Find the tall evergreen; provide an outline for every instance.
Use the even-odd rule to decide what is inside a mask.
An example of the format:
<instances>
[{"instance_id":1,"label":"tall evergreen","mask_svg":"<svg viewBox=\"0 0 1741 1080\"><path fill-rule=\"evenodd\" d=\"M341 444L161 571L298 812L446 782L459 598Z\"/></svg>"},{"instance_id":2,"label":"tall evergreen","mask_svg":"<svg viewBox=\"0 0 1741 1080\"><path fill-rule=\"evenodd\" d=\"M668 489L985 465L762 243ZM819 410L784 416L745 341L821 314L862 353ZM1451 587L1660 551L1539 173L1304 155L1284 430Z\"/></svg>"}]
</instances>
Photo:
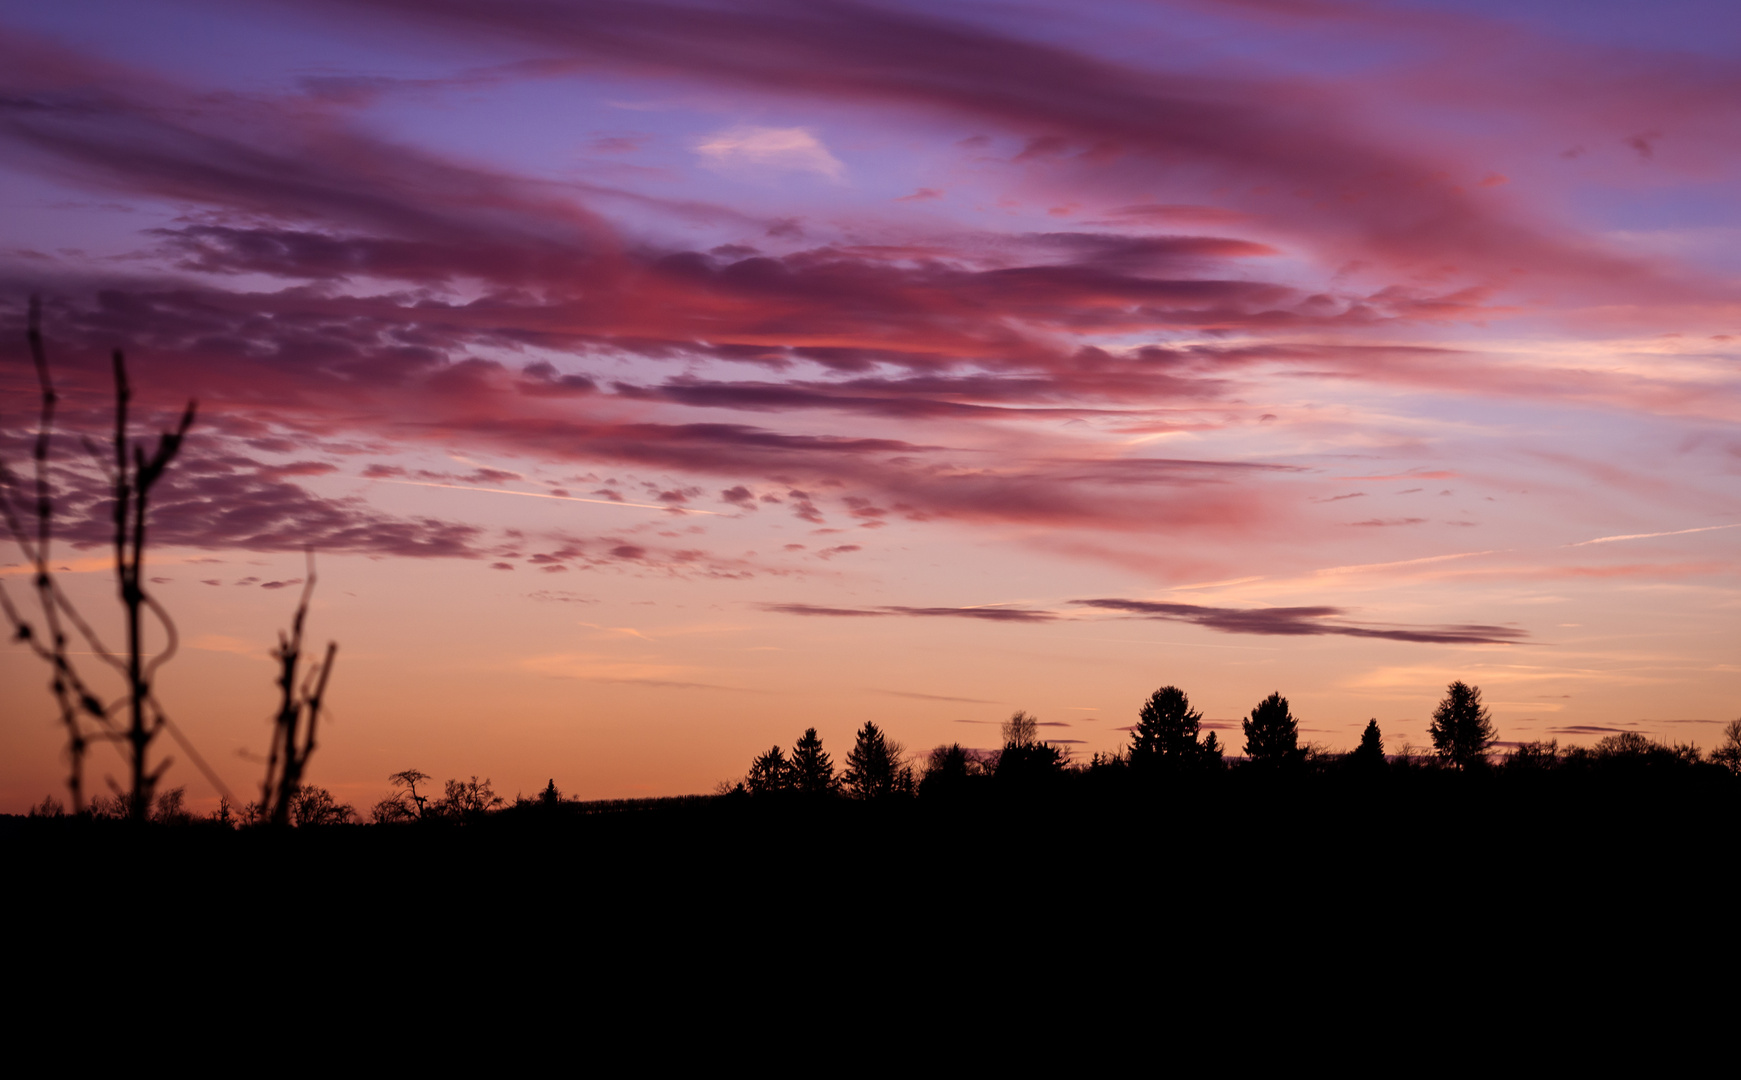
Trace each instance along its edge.
<instances>
[{"instance_id":1,"label":"tall evergreen","mask_svg":"<svg viewBox=\"0 0 1741 1080\"><path fill-rule=\"evenodd\" d=\"M1485 763L1487 751L1498 737L1489 712L1482 704L1479 689L1456 680L1447 688L1447 695L1435 711L1429 730L1435 749L1441 757L1452 762L1460 769Z\"/></svg>"},{"instance_id":2,"label":"tall evergreen","mask_svg":"<svg viewBox=\"0 0 1741 1080\"><path fill-rule=\"evenodd\" d=\"M1129 765L1135 769L1219 767L1221 763L1222 750L1213 732L1205 742L1199 742L1202 713L1191 709L1186 694L1176 687L1168 686L1155 691L1141 707L1129 754Z\"/></svg>"},{"instance_id":3,"label":"tall evergreen","mask_svg":"<svg viewBox=\"0 0 1741 1080\"><path fill-rule=\"evenodd\" d=\"M1277 764L1297 761L1301 756L1298 740L1297 720L1292 716L1288 701L1277 692L1274 692L1256 706L1242 723L1245 740L1245 753L1253 762Z\"/></svg>"},{"instance_id":4,"label":"tall evergreen","mask_svg":"<svg viewBox=\"0 0 1741 1080\"><path fill-rule=\"evenodd\" d=\"M855 798L874 799L912 790L911 769L906 769L901 761L901 749L898 744L892 744L874 723L867 721L858 733L855 746L846 759L842 782Z\"/></svg>"},{"instance_id":5,"label":"tall evergreen","mask_svg":"<svg viewBox=\"0 0 1741 1080\"><path fill-rule=\"evenodd\" d=\"M958 743L937 746L930 752L926 762L923 779L919 787L920 794L927 797L958 795L976 778L983 774L983 769L977 757Z\"/></svg>"},{"instance_id":6,"label":"tall evergreen","mask_svg":"<svg viewBox=\"0 0 1741 1080\"><path fill-rule=\"evenodd\" d=\"M767 794L788 789L791 785L791 765L786 759L780 747L776 745L765 753L755 758L745 779L745 785L750 794Z\"/></svg>"},{"instance_id":7,"label":"tall evergreen","mask_svg":"<svg viewBox=\"0 0 1741 1080\"><path fill-rule=\"evenodd\" d=\"M814 795L830 794L836 790L838 783L830 757L822 748L822 743L814 727L808 729L793 748L788 770L791 787L802 793Z\"/></svg>"},{"instance_id":8,"label":"tall evergreen","mask_svg":"<svg viewBox=\"0 0 1741 1080\"><path fill-rule=\"evenodd\" d=\"M1360 742L1355 752L1355 757L1363 762L1381 764L1385 761L1384 745L1380 729L1375 718L1371 718L1363 731Z\"/></svg>"}]
</instances>

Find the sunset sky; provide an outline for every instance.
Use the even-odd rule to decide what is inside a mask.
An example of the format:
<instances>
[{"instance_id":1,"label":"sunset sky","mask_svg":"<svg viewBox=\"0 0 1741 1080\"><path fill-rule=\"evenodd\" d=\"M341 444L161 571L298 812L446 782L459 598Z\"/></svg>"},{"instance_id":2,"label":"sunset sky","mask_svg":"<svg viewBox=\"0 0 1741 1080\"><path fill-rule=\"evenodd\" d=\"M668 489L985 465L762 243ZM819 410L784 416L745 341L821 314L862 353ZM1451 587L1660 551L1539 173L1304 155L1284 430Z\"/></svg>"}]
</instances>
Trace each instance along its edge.
<instances>
[{"instance_id":1,"label":"sunset sky","mask_svg":"<svg viewBox=\"0 0 1741 1080\"><path fill-rule=\"evenodd\" d=\"M1237 752L1239 718L1274 689L1289 698L1305 739L1343 749L1376 717L1391 751L1425 744L1428 717L1453 678L1480 685L1502 739L1585 743L1623 729L1709 749L1741 700L1741 11L1730 2L1187 0L1077 4L783 2L0 0L0 449L23 466L37 408L23 325L36 293L70 431L101 436L111 414L107 351L125 347L151 432L196 397L201 416L154 504L150 574L183 639L158 686L163 704L238 797L256 796L275 690L268 650L293 613L309 545L319 570L309 634L339 643L330 714L309 777L365 812L400 768L596 798L705 792L814 725L838 763L867 719L916 752L950 741L990 749L1011 710L1028 709L1081 758L1122 745L1147 694L1177 684ZM43 665L16 643L0 652L0 813L64 793L65 758ZM85 451L64 438L58 568L87 613L112 630L115 596ZM174 783L203 809L217 793L165 739ZM16 546L4 544L0 578L16 602L31 599ZM91 758L92 789L124 770L106 747Z\"/></svg>"}]
</instances>

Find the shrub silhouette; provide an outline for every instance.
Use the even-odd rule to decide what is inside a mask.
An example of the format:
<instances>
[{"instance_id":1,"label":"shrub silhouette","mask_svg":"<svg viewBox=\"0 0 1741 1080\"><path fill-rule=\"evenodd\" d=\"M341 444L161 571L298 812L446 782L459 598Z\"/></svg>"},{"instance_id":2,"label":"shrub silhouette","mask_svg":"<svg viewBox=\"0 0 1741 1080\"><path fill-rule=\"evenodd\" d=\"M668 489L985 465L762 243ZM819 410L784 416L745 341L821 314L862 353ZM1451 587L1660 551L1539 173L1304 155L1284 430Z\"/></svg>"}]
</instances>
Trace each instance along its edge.
<instances>
[{"instance_id":1,"label":"shrub silhouette","mask_svg":"<svg viewBox=\"0 0 1741 1080\"><path fill-rule=\"evenodd\" d=\"M1508 773L1545 773L1556 769L1561 761L1561 754L1556 740L1520 742L1503 758L1502 767Z\"/></svg>"},{"instance_id":2,"label":"shrub silhouette","mask_svg":"<svg viewBox=\"0 0 1741 1080\"><path fill-rule=\"evenodd\" d=\"M190 824L193 820L193 815L185 807L185 785L158 792L155 797L151 817L153 823L172 825Z\"/></svg>"},{"instance_id":3,"label":"shrub silhouette","mask_svg":"<svg viewBox=\"0 0 1741 1080\"><path fill-rule=\"evenodd\" d=\"M1450 761L1460 769L1486 763L1486 752L1497 739L1489 711L1481 705L1480 689L1455 680L1449 685L1446 696L1435 711L1429 730L1435 749L1442 759Z\"/></svg>"},{"instance_id":4,"label":"shrub silhouette","mask_svg":"<svg viewBox=\"0 0 1741 1080\"><path fill-rule=\"evenodd\" d=\"M1297 722L1291 713L1288 701L1277 692L1273 692L1252 710L1248 719L1241 722L1245 738L1245 753L1255 763L1270 765L1299 762L1303 756L1299 747Z\"/></svg>"}]
</instances>

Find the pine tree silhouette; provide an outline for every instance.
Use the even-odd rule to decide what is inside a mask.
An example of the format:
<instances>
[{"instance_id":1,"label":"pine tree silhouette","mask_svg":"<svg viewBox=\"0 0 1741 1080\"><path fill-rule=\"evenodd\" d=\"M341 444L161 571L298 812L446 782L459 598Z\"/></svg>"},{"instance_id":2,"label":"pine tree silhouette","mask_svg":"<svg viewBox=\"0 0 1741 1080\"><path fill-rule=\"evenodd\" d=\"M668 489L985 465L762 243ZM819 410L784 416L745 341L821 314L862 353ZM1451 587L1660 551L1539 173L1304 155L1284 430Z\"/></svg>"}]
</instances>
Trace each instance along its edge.
<instances>
[{"instance_id":1,"label":"pine tree silhouette","mask_svg":"<svg viewBox=\"0 0 1741 1080\"><path fill-rule=\"evenodd\" d=\"M1377 767L1385 765L1385 757L1383 739L1377 722L1374 717L1368 723L1363 731L1359 745L1351 756L1352 760L1362 767Z\"/></svg>"},{"instance_id":2,"label":"pine tree silhouette","mask_svg":"<svg viewBox=\"0 0 1741 1080\"><path fill-rule=\"evenodd\" d=\"M745 786L751 794L767 794L787 790L791 785L792 766L786 759L780 747L776 745L765 753L755 758L745 779Z\"/></svg>"},{"instance_id":3,"label":"pine tree silhouette","mask_svg":"<svg viewBox=\"0 0 1741 1080\"><path fill-rule=\"evenodd\" d=\"M858 733L855 746L846 759L842 782L854 797L861 799L877 799L911 790L911 771L903 766L899 744L891 743L874 723L867 721Z\"/></svg>"},{"instance_id":4,"label":"pine tree silhouette","mask_svg":"<svg viewBox=\"0 0 1741 1080\"><path fill-rule=\"evenodd\" d=\"M829 755L825 751L814 727L808 729L794 746L789 764L790 786L800 793L811 795L824 795L834 793L838 786L838 781Z\"/></svg>"},{"instance_id":5,"label":"pine tree silhouette","mask_svg":"<svg viewBox=\"0 0 1741 1080\"><path fill-rule=\"evenodd\" d=\"M1129 754L1129 765L1136 769L1186 769L1221 766L1222 750L1215 734L1211 733L1206 741L1199 742L1202 713L1191 709L1186 694L1176 687L1168 686L1155 691L1141 707Z\"/></svg>"},{"instance_id":6,"label":"pine tree silhouette","mask_svg":"<svg viewBox=\"0 0 1741 1080\"><path fill-rule=\"evenodd\" d=\"M1288 701L1277 692L1273 692L1252 710L1248 719L1242 722L1245 739L1245 752L1254 762L1276 764L1297 761L1301 756L1298 740L1297 720L1292 716Z\"/></svg>"},{"instance_id":7,"label":"pine tree silhouette","mask_svg":"<svg viewBox=\"0 0 1741 1080\"><path fill-rule=\"evenodd\" d=\"M1455 680L1448 688L1446 697L1435 711L1429 730L1435 748L1441 757L1451 761L1460 769L1485 763L1487 751L1497 737L1489 711L1481 705L1480 689Z\"/></svg>"}]
</instances>

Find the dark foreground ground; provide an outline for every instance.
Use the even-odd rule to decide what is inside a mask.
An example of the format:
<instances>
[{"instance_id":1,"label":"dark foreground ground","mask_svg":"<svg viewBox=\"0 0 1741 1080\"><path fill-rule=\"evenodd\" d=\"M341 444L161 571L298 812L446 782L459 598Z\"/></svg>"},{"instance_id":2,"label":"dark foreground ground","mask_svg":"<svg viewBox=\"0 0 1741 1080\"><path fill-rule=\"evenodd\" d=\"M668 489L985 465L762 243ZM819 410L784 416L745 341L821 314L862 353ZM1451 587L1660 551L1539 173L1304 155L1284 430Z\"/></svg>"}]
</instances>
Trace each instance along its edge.
<instances>
[{"instance_id":1,"label":"dark foreground ground","mask_svg":"<svg viewBox=\"0 0 1741 1080\"><path fill-rule=\"evenodd\" d=\"M105 920L132 909L200 934L277 922L306 935L366 928L383 942L439 925L447 935L594 937L602 948L636 935L709 938L762 929L787 935L807 926L830 938L873 926L881 937L951 935L964 942L1017 929L1086 939L1167 931L1182 942L1260 938L1268 927L1487 942L1549 923L1593 924L1674 910L1678 921L1697 926L1701 907L1733 904L1741 833L1741 791L1726 778L1671 776L1652 782L1523 784L1444 774L1346 783L1223 780L1114 791L999 791L991 785L953 797L866 803L793 797L698 797L618 803L526 804L463 823L336 826L287 830L147 826L75 819L0 818L0 834L15 901L27 899L45 918Z\"/></svg>"},{"instance_id":2,"label":"dark foreground ground","mask_svg":"<svg viewBox=\"0 0 1741 1080\"><path fill-rule=\"evenodd\" d=\"M402 1052L426 1067L453 1044L501 1069L534 1066L513 1056L527 1040L634 1046L642 1063L817 1050L817 1070L890 1053L912 1032L943 1026L966 1061L985 1031L1035 1040L1033 1054L1053 1060L1084 1039L1161 1039L1222 1055L1289 1034L1355 1040L1370 1061L1379 1029L1393 1040L1451 1022L1458 1053L1479 1054L1496 1029L1580 1022L1591 1039L1617 1009L1625 1025L1690 1022L1732 999L1741 793L1728 775L1703 772L1615 782L1528 782L1440 773L1343 781L1262 776L1123 788L978 789L884 803L741 796L521 806L462 823L240 830L72 819L0 818L12 984L74 1010L126 1008L207 1038L232 1017L278 1025L290 1045L330 1021L361 1032L386 1068ZM999 1041L1005 1059L1031 1053Z\"/></svg>"}]
</instances>

